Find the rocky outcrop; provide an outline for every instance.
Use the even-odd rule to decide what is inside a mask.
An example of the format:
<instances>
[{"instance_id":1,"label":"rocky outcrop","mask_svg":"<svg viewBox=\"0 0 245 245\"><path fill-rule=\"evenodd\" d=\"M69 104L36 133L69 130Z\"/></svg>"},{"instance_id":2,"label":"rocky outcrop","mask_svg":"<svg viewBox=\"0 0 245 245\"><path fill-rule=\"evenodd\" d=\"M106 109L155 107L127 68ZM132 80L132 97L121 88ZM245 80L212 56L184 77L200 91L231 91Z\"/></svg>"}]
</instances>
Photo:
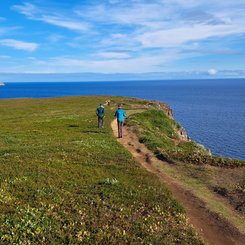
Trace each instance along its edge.
<instances>
[{"instance_id":1,"label":"rocky outcrop","mask_svg":"<svg viewBox=\"0 0 245 245\"><path fill-rule=\"evenodd\" d=\"M168 117L172 119L173 119L173 112L169 105L161 103L159 103L158 108L159 110L163 110Z\"/></svg>"},{"instance_id":2,"label":"rocky outcrop","mask_svg":"<svg viewBox=\"0 0 245 245\"><path fill-rule=\"evenodd\" d=\"M146 103L145 108L150 109L148 108L152 108L164 111L167 116L171 119L173 119L173 111L169 105L165 103L163 103L156 101L148 101L150 102ZM176 131L179 136L181 141L190 141L190 139L186 132L184 128L179 125L179 127L176 127Z\"/></svg>"},{"instance_id":3,"label":"rocky outcrop","mask_svg":"<svg viewBox=\"0 0 245 245\"><path fill-rule=\"evenodd\" d=\"M156 101L148 101L144 106L144 108L149 109L156 109L164 111L167 116L172 119L173 119L173 112L169 105L168 104Z\"/></svg>"},{"instance_id":4,"label":"rocky outcrop","mask_svg":"<svg viewBox=\"0 0 245 245\"><path fill-rule=\"evenodd\" d=\"M177 129L177 132L179 136L182 141L189 141L190 139L186 132L184 128L180 127L182 128Z\"/></svg>"}]
</instances>

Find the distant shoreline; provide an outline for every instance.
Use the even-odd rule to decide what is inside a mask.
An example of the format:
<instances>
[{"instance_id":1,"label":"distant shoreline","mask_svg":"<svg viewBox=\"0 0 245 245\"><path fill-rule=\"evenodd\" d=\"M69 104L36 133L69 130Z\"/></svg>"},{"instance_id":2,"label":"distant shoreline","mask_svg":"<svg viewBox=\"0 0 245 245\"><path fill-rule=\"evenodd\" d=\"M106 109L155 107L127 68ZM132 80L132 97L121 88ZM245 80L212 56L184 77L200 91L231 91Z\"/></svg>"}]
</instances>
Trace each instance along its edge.
<instances>
[{"instance_id":1,"label":"distant shoreline","mask_svg":"<svg viewBox=\"0 0 245 245\"><path fill-rule=\"evenodd\" d=\"M181 82L192 81L231 81L229 80L238 81L243 81L243 79L245 83L245 77L243 78L197 78L182 78L174 79L176 78L162 79L130 79L112 80L108 79L108 80L83 80L44 80L42 81L38 79L39 80L25 81L29 79L24 80L16 81L18 80L12 81L6 81L5 84L12 83L103 83L110 82L108 83L127 82L143 82L147 81L154 82L170 82L177 81Z\"/></svg>"}]
</instances>

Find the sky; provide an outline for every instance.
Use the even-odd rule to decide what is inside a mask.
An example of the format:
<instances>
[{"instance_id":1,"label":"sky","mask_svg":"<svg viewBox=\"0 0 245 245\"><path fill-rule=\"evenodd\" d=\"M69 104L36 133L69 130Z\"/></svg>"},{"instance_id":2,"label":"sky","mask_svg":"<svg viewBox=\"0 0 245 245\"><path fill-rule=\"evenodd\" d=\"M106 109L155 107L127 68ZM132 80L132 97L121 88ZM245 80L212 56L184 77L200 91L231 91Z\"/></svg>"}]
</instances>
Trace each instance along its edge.
<instances>
[{"instance_id":1,"label":"sky","mask_svg":"<svg viewBox=\"0 0 245 245\"><path fill-rule=\"evenodd\" d=\"M142 73L193 74L197 76L204 73L211 77L220 76L245 77L245 0L237 0L140 0L71 0L67 1L57 0L36 0L32 1L12 0L1 0L0 17L0 73L104 73L108 74L115 73Z\"/></svg>"}]
</instances>

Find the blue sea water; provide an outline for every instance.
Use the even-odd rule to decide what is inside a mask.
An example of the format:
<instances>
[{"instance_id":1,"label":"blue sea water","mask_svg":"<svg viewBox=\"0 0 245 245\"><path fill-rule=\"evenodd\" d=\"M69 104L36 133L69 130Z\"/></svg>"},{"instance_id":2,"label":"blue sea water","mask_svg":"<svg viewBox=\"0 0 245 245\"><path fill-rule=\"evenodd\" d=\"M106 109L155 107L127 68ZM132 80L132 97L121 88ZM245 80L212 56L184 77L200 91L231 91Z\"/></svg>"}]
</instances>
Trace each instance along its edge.
<instances>
[{"instance_id":1,"label":"blue sea water","mask_svg":"<svg viewBox=\"0 0 245 245\"><path fill-rule=\"evenodd\" d=\"M167 102L173 110L175 119L180 122L191 138L211 149L213 154L245 160L245 79L229 79L223 80L214 79L212 80L177 80L151 81L97 82L83 82L43 83L39 82L33 83L8 83L4 86L0 87L0 99L13 98L39 98L63 96L92 95L120 95Z\"/></svg>"}]
</instances>

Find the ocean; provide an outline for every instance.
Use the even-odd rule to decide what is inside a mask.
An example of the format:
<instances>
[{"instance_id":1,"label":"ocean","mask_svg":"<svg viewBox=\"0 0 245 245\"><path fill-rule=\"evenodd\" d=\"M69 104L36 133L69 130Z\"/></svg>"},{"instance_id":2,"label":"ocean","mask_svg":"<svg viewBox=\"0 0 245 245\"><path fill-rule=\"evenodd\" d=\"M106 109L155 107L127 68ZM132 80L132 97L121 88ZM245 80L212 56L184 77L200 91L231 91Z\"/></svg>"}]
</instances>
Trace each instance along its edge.
<instances>
[{"instance_id":1,"label":"ocean","mask_svg":"<svg viewBox=\"0 0 245 245\"><path fill-rule=\"evenodd\" d=\"M4 86L0 86L0 99L15 98L41 98L67 96L92 95L117 95L133 97L160 101L168 103L174 111L174 117L186 130L189 136L195 141L204 145L211 150L214 155L219 155L238 159L245 160L245 79L211 79L209 80L174 80L152 81L132 81L110 82L58 82L12 83L8 83Z\"/></svg>"}]
</instances>

